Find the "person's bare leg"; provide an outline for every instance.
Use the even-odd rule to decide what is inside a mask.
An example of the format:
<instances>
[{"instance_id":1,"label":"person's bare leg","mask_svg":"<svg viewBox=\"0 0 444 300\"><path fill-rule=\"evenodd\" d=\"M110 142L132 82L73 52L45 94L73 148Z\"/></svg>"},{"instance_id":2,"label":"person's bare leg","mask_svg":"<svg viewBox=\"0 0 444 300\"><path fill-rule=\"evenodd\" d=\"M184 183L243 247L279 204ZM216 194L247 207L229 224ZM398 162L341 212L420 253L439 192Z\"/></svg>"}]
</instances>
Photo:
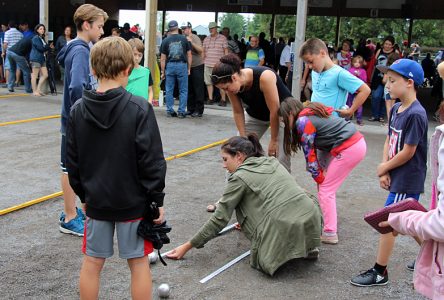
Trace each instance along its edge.
<instances>
[{"instance_id":1,"label":"person's bare leg","mask_svg":"<svg viewBox=\"0 0 444 300\"><path fill-rule=\"evenodd\" d=\"M48 77L48 72L46 67L43 67L39 70L41 71L39 81L37 87L37 91L41 94L39 95L43 95L42 88Z\"/></svg>"},{"instance_id":2,"label":"person's bare leg","mask_svg":"<svg viewBox=\"0 0 444 300\"><path fill-rule=\"evenodd\" d=\"M226 102L227 101L226 99L227 97L225 91L224 91L220 89L219 89L221 96L221 100L222 102Z\"/></svg>"},{"instance_id":3,"label":"person's bare leg","mask_svg":"<svg viewBox=\"0 0 444 300\"><path fill-rule=\"evenodd\" d=\"M33 93L36 96L40 96L39 91L37 89L37 79L40 69L41 68L32 68L31 78L31 82Z\"/></svg>"},{"instance_id":4,"label":"person's bare leg","mask_svg":"<svg viewBox=\"0 0 444 300\"><path fill-rule=\"evenodd\" d=\"M102 269L105 262L105 258L99 258L87 256L85 254L83 262L80 273L80 281L79 285L80 289L80 300L94 300L98 299L99 290L100 282L100 274Z\"/></svg>"},{"instance_id":5,"label":"person's bare leg","mask_svg":"<svg viewBox=\"0 0 444 300\"><path fill-rule=\"evenodd\" d=\"M69 179L67 174L63 173L62 172L61 182L63 194L64 204L65 219L65 223L67 223L73 219L77 216L76 205L76 195L69 183Z\"/></svg>"},{"instance_id":6,"label":"person's bare leg","mask_svg":"<svg viewBox=\"0 0 444 300\"><path fill-rule=\"evenodd\" d=\"M17 67L16 72L16 80L15 84L18 85L20 83L20 79L21 73L20 69Z\"/></svg>"},{"instance_id":7,"label":"person's bare leg","mask_svg":"<svg viewBox=\"0 0 444 300\"><path fill-rule=\"evenodd\" d=\"M138 258L128 259L128 264L131 271L131 294L133 300L143 300L152 299L152 281L150 269L150 266L148 262L148 256Z\"/></svg>"},{"instance_id":8,"label":"person's bare leg","mask_svg":"<svg viewBox=\"0 0 444 300\"><path fill-rule=\"evenodd\" d=\"M211 102L213 99L213 92L214 88L213 90L213 85L207 85L208 97Z\"/></svg>"},{"instance_id":9,"label":"person's bare leg","mask_svg":"<svg viewBox=\"0 0 444 300\"><path fill-rule=\"evenodd\" d=\"M395 238L391 232L386 234L381 234L378 247L378 252L377 256L376 263L382 266L387 266L394 247L395 239Z\"/></svg>"}]
</instances>

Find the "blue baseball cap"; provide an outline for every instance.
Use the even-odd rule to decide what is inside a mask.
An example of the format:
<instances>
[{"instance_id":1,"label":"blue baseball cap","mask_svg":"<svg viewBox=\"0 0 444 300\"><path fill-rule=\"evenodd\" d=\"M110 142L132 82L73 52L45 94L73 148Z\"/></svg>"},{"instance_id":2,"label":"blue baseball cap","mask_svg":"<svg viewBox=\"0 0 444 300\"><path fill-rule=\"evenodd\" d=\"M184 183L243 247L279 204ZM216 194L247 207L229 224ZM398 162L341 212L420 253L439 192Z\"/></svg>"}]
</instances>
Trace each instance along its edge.
<instances>
[{"instance_id":1,"label":"blue baseball cap","mask_svg":"<svg viewBox=\"0 0 444 300\"><path fill-rule=\"evenodd\" d=\"M424 72L420 64L412 60L408 59L397 59L390 67L384 66L377 66L377 69L386 74L388 70L395 72L404 77L408 79L412 79L414 81L415 85L419 86L424 83Z\"/></svg>"}]
</instances>

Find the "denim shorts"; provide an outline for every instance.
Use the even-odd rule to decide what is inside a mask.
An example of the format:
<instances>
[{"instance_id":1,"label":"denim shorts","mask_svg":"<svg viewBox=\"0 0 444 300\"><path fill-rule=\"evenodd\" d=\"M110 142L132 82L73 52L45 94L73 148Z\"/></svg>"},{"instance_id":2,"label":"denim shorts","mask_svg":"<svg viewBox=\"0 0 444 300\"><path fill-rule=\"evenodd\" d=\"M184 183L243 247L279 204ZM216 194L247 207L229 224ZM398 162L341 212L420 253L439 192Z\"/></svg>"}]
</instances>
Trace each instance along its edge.
<instances>
[{"instance_id":1,"label":"denim shorts","mask_svg":"<svg viewBox=\"0 0 444 300\"><path fill-rule=\"evenodd\" d=\"M46 62L42 62L44 63L42 64L38 62L32 62L31 60L30 64L31 63L32 68L39 68L46 67Z\"/></svg>"},{"instance_id":2,"label":"denim shorts","mask_svg":"<svg viewBox=\"0 0 444 300\"><path fill-rule=\"evenodd\" d=\"M85 234L83 240L82 252L88 256L102 258L108 258L114 255L113 243L114 241L114 231L116 231L119 253L119 257L123 259L128 259L144 257L153 251L153 247L151 242L145 240L137 234L137 228L142 218L123 222L97 220L88 217L85 221Z\"/></svg>"},{"instance_id":3,"label":"denim shorts","mask_svg":"<svg viewBox=\"0 0 444 300\"><path fill-rule=\"evenodd\" d=\"M387 198L386 202L384 206L386 207L387 206L401 201L410 198L412 198L418 201L419 201L420 195L421 194L416 194L400 193L396 193L390 192Z\"/></svg>"}]
</instances>

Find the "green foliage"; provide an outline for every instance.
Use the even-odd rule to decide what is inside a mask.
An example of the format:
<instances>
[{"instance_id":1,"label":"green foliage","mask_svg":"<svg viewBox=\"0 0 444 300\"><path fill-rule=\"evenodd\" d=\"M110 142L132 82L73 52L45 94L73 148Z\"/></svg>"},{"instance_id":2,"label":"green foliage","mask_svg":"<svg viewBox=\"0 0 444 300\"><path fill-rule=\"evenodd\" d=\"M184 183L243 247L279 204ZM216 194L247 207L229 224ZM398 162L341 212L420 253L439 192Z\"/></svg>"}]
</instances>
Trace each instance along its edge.
<instances>
[{"instance_id":1,"label":"green foliage","mask_svg":"<svg viewBox=\"0 0 444 300\"><path fill-rule=\"evenodd\" d=\"M247 36L255 35L258 36L260 32L264 32L266 35L266 37L269 37L270 29L271 15L263 14L255 14L252 20L249 20L247 27Z\"/></svg>"},{"instance_id":2,"label":"green foliage","mask_svg":"<svg viewBox=\"0 0 444 300\"><path fill-rule=\"evenodd\" d=\"M370 38L375 42L381 42L384 37L388 35L394 36L396 43L401 45L403 40L408 40L409 19L387 19L347 17L341 17L339 41L347 38L353 39L356 45L360 38ZM444 20L414 20L412 38L412 42L416 42L422 47L444 47ZM335 44L335 39L336 17L326 16L308 16L306 27L306 38L317 37L331 44ZM280 37L288 38L295 35L296 15L276 15L275 36ZM257 14L251 20L247 20L247 36L254 34L258 35L262 31L266 33L269 40L271 15Z\"/></svg>"},{"instance_id":3,"label":"green foliage","mask_svg":"<svg viewBox=\"0 0 444 300\"><path fill-rule=\"evenodd\" d=\"M237 13L226 13L221 18L220 16L219 21L221 28L226 27L230 28L230 35L233 36L234 34L238 34L240 38L241 37L245 36L245 35L247 28L247 24L245 18L241 15Z\"/></svg>"}]
</instances>

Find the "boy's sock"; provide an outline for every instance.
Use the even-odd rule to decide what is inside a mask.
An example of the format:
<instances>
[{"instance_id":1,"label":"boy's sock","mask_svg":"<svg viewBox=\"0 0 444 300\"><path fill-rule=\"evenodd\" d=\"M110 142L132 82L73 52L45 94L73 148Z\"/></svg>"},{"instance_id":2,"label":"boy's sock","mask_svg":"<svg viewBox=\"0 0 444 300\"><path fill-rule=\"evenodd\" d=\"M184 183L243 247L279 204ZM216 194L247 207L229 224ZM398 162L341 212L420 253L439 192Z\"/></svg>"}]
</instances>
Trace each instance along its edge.
<instances>
[{"instance_id":1,"label":"boy's sock","mask_svg":"<svg viewBox=\"0 0 444 300\"><path fill-rule=\"evenodd\" d=\"M379 274L384 274L385 270L386 272L387 266L383 266L378 264L379 263L375 263L374 268Z\"/></svg>"}]
</instances>

